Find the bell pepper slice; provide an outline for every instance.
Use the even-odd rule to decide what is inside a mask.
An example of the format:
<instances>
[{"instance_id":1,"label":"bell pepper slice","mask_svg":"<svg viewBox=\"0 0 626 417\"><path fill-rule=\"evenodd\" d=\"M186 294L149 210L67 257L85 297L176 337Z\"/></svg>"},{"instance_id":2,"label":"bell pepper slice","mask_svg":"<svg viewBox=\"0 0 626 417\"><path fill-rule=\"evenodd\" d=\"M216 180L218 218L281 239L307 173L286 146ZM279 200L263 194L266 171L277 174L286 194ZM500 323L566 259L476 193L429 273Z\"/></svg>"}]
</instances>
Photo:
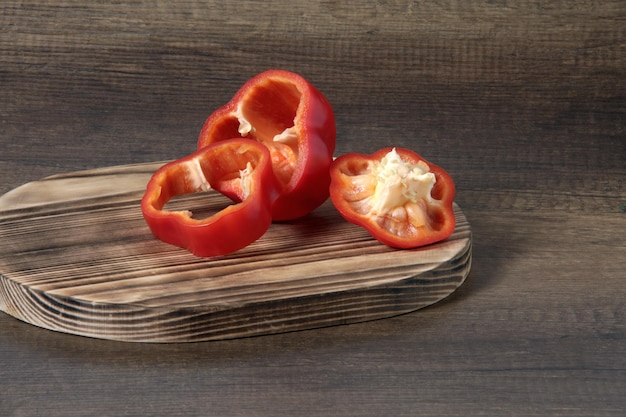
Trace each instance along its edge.
<instances>
[{"instance_id":1,"label":"bell pepper slice","mask_svg":"<svg viewBox=\"0 0 626 417\"><path fill-rule=\"evenodd\" d=\"M300 75L284 70L268 70L257 75L246 82L230 101L207 118L199 135L198 149L228 138L243 137L255 140L265 145L270 151L273 169L281 185L281 192L272 209L274 220L290 220L304 216L328 199L330 179L328 170L335 150L336 132L335 117L331 106L323 94Z\"/></svg>"},{"instance_id":2,"label":"bell pepper slice","mask_svg":"<svg viewBox=\"0 0 626 417\"><path fill-rule=\"evenodd\" d=\"M155 172L148 183L141 204L142 213L153 235L164 242L185 248L198 257L211 257L232 253L252 243L262 236L270 226L272 221L271 208L280 191L280 187L272 171L270 155L268 149L255 141L235 138L206 147L178 160L166 164ZM190 211L169 211L164 209L165 204L175 196L206 191L212 188L239 202L223 209L212 216L204 219L195 219Z\"/></svg>"},{"instance_id":3,"label":"bell pepper slice","mask_svg":"<svg viewBox=\"0 0 626 417\"><path fill-rule=\"evenodd\" d=\"M411 150L400 148L384 148L370 155L351 153L340 156L332 164L330 170L331 178L330 197L335 207L346 220L363 227L375 238L388 246L405 249L418 247L443 240L451 235L455 227L455 217L453 211L453 203L455 188L452 178L445 170L425 160L419 155Z\"/></svg>"}]
</instances>

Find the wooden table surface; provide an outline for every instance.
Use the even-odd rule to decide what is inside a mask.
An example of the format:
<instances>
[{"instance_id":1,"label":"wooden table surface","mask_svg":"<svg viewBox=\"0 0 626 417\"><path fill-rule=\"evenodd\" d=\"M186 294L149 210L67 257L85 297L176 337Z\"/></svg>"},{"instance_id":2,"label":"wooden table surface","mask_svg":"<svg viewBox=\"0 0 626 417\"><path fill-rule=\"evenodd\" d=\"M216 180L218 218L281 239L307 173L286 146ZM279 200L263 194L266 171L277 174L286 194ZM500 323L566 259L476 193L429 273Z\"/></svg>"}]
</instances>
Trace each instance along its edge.
<instances>
[{"instance_id":1,"label":"wooden table surface","mask_svg":"<svg viewBox=\"0 0 626 417\"><path fill-rule=\"evenodd\" d=\"M100 167L175 159L191 152L204 119L230 98L245 80L267 68L283 68L300 73L322 90L334 106L337 122L337 155L350 151L371 152L385 146L408 146L449 171L457 184L457 199L471 224L474 239L473 266L466 283L447 299L417 312L373 322L252 338L185 344L147 344L106 341L43 330L0 313L0 414L4 416L155 415L184 416L419 416L624 416L626 411L626 10L624 1L442 1L310 2L212 1L148 2L8 1L0 4L0 194L48 175Z\"/></svg>"}]
</instances>

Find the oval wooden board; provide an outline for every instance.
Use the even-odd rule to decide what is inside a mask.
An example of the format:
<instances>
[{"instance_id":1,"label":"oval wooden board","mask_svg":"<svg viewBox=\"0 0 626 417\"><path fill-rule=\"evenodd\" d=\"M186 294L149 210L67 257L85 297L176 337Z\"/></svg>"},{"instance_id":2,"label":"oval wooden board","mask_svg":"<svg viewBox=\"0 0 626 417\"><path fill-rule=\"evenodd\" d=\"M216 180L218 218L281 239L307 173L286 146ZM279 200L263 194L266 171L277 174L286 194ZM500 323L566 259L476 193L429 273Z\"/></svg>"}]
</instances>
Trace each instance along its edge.
<instances>
[{"instance_id":1,"label":"oval wooden board","mask_svg":"<svg viewBox=\"0 0 626 417\"><path fill-rule=\"evenodd\" d=\"M150 175L163 163L151 163L90 170L54 176L23 185L0 197L0 309L21 320L47 329L97 338L138 342L186 342L224 339L316 328L389 317L423 308L445 298L463 283L471 267L471 230L461 209L455 205L457 224L454 234L447 241L414 250L395 250L378 243L366 231L343 220L329 201L302 220L274 224L262 238L245 249L228 256L203 259L153 238L143 220L139 204ZM228 202L218 193L203 193L178 199L170 205L191 209L195 213L224 207Z\"/></svg>"}]
</instances>

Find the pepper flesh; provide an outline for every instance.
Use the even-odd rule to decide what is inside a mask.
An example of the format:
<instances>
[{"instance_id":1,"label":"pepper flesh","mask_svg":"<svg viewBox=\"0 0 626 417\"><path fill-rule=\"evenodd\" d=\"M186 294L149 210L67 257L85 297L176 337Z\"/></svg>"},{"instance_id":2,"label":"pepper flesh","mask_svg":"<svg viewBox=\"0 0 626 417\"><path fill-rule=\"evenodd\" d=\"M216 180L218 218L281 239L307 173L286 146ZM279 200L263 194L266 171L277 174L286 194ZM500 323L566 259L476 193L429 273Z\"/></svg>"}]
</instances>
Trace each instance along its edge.
<instances>
[{"instance_id":1,"label":"pepper flesh","mask_svg":"<svg viewBox=\"0 0 626 417\"><path fill-rule=\"evenodd\" d=\"M331 106L325 97L302 76L285 70L269 70L259 74L246 82L230 101L210 115L205 122L198 138L198 149L229 138L243 137L255 140L265 145L271 153L273 170L281 185L281 193L273 205L272 212L274 220L291 220L304 216L322 204L329 196L330 177L328 172L335 148L336 130L334 114Z\"/></svg>"},{"instance_id":2,"label":"pepper flesh","mask_svg":"<svg viewBox=\"0 0 626 417\"><path fill-rule=\"evenodd\" d=\"M384 148L371 155L353 153L342 155L333 162L330 169L331 178L330 197L337 210L346 220L363 227L376 239L392 247L408 249L434 243L448 238L453 232L456 224L452 205L455 193L454 183L447 172L434 164L428 162L411 150L399 148Z\"/></svg>"},{"instance_id":3,"label":"pepper flesh","mask_svg":"<svg viewBox=\"0 0 626 417\"><path fill-rule=\"evenodd\" d=\"M266 232L272 221L271 208L280 191L280 187L272 171L269 151L257 142L246 139L230 139L201 149L188 156L164 165L154 173L149 182L141 203L142 212L147 223L154 236L167 243L185 248L197 256L204 257L223 255L237 251L254 242ZM190 211L169 211L164 209L165 204L175 196L205 191L213 189L229 197L238 203L228 206L212 216L204 219L195 219Z\"/></svg>"}]
</instances>

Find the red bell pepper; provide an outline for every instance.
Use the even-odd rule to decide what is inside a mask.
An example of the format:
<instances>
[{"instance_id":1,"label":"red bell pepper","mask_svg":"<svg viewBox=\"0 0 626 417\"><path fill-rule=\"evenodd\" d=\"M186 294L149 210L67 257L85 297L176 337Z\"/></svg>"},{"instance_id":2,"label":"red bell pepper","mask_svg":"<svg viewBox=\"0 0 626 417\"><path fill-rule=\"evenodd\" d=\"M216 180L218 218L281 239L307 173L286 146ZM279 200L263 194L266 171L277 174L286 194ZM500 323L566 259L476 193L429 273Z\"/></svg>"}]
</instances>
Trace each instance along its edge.
<instances>
[{"instance_id":1,"label":"red bell pepper","mask_svg":"<svg viewBox=\"0 0 626 417\"><path fill-rule=\"evenodd\" d=\"M272 209L274 220L289 220L304 216L323 203L329 196L329 169L335 147L336 133L335 119L331 105L321 93L300 75L284 70L268 70L247 81L230 101L210 115L205 122L198 139L198 149L222 140L237 137L244 137L253 139L265 145L271 153L273 169L281 185L281 192Z\"/></svg>"},{"instance_id":2,"label":"red bell pepper","mask_svg":"<svg viewBox=\"0 0 626 417\"><path fill-rule=\"evenodd\" d=\"M203 148L188 156L165 165L155 172L149 182L141 204L143 215L154 236L167 243L186 248L196 256L207 257L228 254L243 248L260 238L268 229L272 221L271 208L280 192L280 187L273 173L269 151L259 143L251 140L238 138L225 141ZM207 219L195 219L190 211L164 211L164 205L175 196L205 191L212 188L240 202L229 206Z\"/></svg>"},{"instance_id":3,"label":"red bell pepper","mask_svg":"<svg viewBox=\"0 0 626 417\"><path fill-rule=\"evenodd\" d=\"M396 248L414 248L446 239L453 233L455 226L455 217L453 211L453 201L455 193L455 186L449 174L441 168L424 160L421 156L410 150L398 148L386 148L369 155L353 153L342 155L333 162L330 169L331 178L330 197L335 207L346 220L363 227L375 238L381 242Z\"/></svg>"}]
</instances>

